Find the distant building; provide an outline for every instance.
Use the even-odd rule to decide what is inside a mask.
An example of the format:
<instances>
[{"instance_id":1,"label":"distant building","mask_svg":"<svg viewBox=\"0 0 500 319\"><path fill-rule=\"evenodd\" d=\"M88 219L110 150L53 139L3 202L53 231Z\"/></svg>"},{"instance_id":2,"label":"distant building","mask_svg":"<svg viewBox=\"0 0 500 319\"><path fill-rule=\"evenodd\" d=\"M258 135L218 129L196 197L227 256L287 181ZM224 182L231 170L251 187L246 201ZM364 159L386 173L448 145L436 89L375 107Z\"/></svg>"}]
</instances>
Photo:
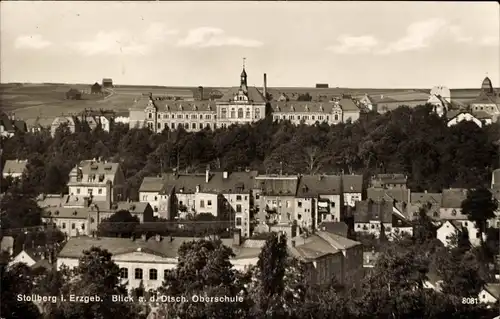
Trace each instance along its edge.
<instances>
[{"instance_id":1,"label":"distant building","mask_svg":"<svg viewBox=\"0 0 500 319\"><path fill-rule=\"evenodd\" d=\"M500 299L500 284L498 283L488 283L479 294L478 296L481 303L493 304L497 303Z\"/></svg>"},{"instance_id":2,"label":"distant building","mask_svg":"<svg viewBox=\"0 0 500 319\"><path fill-rule=\"evenodd\" d=\"M0 136L5 137L11 137L15 135L16 133L21 132L26 132L27 130L27 126L25 122L25 121L16 119L14 114L9 114L2 112L0 112Z\"/></svg>"},{"instance_id":3,"label":"distant building","mask_svg":"<svg viewBox=\"0 0 500 319\"><path fill-rule=\"evenodd\" d=\"M500 92L496 92L493 87L491 80L487 77L483 80L480 93L477 98L470 103L470 107L472 114L476 116L478 112L485 112L489 117L492 122L496 122L498 117L500 114Z\"/></svg>"},{"instance_id":4,"label":"distant building","mask_svg":"<svg viewBox=\"0 0 500 319\"><path fill-rule=\"evenodd\" d=\"M5 178L9 176L12 178L21 178L23 174L26 170L28 162L27 160L21 160L15 159L17 160L6 160L2 172L3 178Z\"/></svg>"},{"instance_id":5,"label":"distant building","mask_svg":"<svg viewBox=\"0 0 500 319\"><path fill-rule=\"evenodd\" d=\"M430 96L427 102L428 103L434 106L434 111L441 117L445 115L447 111L451 108L451 92L449 88L441 86L437 86L432 88L430 92Z\"/></svg>"},{"instance_id":6,"label":"distant building","mask_svg":"<svg viewBox=\"0 0 500 319\"><path fill-rule=\"evenodd\" d=\"M240 86L231 88L225 93L223 97L215 101L194 100L196 101L155 100L152 96L137 100L130 110L130 127L147 127L153 131L159 133L166 129L173 130L178 128L182 128L188 131L198 131L204 129L215 129L219 127L227 127L233 124L239 124L252 123L264 119L266 115L266 100L260 91L255 87L249 87L247 84L247 74L244 68L240 77Z\"/></svg>"},{"instance_id":7,"label":"distant building","mask_svg":"<svg viewBox=\"0 0 500 319\"><path fill-rule=\"evenodd\" d=\"M113 85L113 80L110 78L104 78L102 81L102 88L104 89L111 88L115 87Z\"/></svg>"},{"instance_id":8,"label":"distant building","mask_svg":"<svg viewBox=\"0 0 500 319\"><path fill-rule=\"evenodd\" d=\"M316 86L316 88L329 88L329 85L327 84L321 83L317 83Z\"/></svg>"},{"instance_id":9,"label":"distant building","mask_svg":"<svg viewBox=\"0 0 500 319\"><path fill-rule=\"evenodd\" d=\"M70 89L70 90L66 92L66 99L71 100L80 100L82 96L82 93L80 91L73 88Z\"/></svg>"},{"instance_id":10,"label":"distant building","mask_svg":"<svg viewBox=\"0 0 500 319\"><path fill-rule=\"evenodd\" d=\"M97 82L95 83L91 86L91 94L102 94L102 86L98 83Z\"/></svg>"},{"instance_id":11,"label":"distant building","mask_svg":"<svg viewBox=\"0 0 500 319\"><path fill-rule=\"evenodd\" d=\"M451 111L446 114L448 119L447 126L450 127L456 125L461 122L466 121L475 123L479 127L483 127L483 125L487 125L492 123L491 117L483 111L478 111L474 112L475 114L469 112L463 111Z\"/></svg>"},{"instance_id":12,"label":"distant building","mask_svg":"<svg viewBox=\"0 0 500 319\"><path fill-rule=\"evenodd\" d=\"M85 112L84 110L80 115L76 115L60 116L55 118L52 123L50 128L52 137L54 137L58 128L62 125L64 125L68 127L70 133L73 133L81 131L86 128L90 130L94 130L98 127L107 132L109 132L115 121L114 115L112 114Z\"/></svg>"}]
</instances>

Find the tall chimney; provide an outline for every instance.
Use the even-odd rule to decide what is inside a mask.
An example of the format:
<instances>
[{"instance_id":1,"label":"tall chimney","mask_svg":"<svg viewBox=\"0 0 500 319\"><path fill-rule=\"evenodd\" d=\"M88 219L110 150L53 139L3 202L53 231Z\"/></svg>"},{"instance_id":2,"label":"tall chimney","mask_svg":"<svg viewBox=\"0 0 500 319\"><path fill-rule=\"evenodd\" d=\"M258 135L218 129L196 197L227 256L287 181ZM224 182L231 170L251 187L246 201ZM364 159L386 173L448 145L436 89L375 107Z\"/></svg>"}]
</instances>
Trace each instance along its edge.
<instances>
[{"instance_id":1,"label":"tall chimney","mask_svg":"<svg viewBox=\"0 0 500 319\"><path fill-rule=\"evenodd\" d=\"M263 82L264 80L263 87L263 94L266 101L267 99L267 75L265 72L263 78Z\"/></svg>"},{"instance_id":2,"label":"tall chimney","mask_svg":"<svg viewBox=\"0 0 500 319\"><path fill-rule=\"evenodd\" d=\"M199 86L198 89L199 99L200 101L203 100L203 96L204 90L203 86Z\"/></svg>"},{"instance_id":3,"label":"tall chimney","mask_svg":"<svg viewBox=\"0 0 500 319\"><path fill-rule=\"evenodd\" d=\"M112 199L112 182L108 180L106 183L106 209L111 209Z\"/></svg>"},{"instance_id":4,"label":"tall chimney","mask_svg":"<svg viewBox=\"0 0 500 319\"><path fill-rule=\"evenodd\" d=\"M210 170L208 167L206 170L205 178L205 182L207 183L209 182L210 174Z\"/></svg>"}]
</instances>

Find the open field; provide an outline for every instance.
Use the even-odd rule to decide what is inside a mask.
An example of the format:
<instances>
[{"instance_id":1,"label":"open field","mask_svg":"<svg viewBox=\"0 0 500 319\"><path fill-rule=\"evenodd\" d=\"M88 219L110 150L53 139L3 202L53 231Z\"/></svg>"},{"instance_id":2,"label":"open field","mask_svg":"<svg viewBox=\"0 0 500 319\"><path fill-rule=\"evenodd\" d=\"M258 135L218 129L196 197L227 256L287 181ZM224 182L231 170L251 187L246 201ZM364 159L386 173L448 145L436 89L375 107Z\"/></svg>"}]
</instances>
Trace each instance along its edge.
<instances>
[{"instance_id":1,"label":"open field","mask_svg":"<svg viewBox=\"0 0 500 319\"><path fill-rule=\"evenodd\" d=\"M82 91L91 89L89 84L71 84L53 83L37 84L3 83L0 87L0 107L3 111L14 112L17 118L23 118L29 125L38 118L41 125L49 125L55 117L65 114L77 113L87 109L109 109L121 113L126 113L133 104L135 99L140 97L144 94L179 96L185 98L193 98L197 88L188 86L152 86L116 85L111 95L105 97L97 95L83 94L81 100L65 100L65 94L71 87ZM366 94L373 95L381 95L399 101L416 100L425 99L431 90L421 89L379 89L375 88L367 89L345 88L322 88L318 89L311 87L269 87L267 91L277 98L282 92L288 95L309 93L314 96L323 95L329 96L333 95L348 94L359 96ZM479 94L479 89L451 89L452 98L462 102L473 99ZM229 87L204 87L205 92L213 90L218 90L225 94Z\"/></svg>"}]
</instances>

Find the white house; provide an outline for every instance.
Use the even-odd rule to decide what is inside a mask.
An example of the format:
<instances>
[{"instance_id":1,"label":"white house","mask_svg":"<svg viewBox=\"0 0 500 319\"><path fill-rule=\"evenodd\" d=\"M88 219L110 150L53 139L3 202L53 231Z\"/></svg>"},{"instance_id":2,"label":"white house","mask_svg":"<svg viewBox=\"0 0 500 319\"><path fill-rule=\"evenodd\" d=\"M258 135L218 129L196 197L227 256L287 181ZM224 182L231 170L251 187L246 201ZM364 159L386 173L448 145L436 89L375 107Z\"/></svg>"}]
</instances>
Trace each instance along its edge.
<instances>
[{"instance_id":1,"label":"white house","mask_svg":"<svg viewBox=\"0 0 500 319\"><path fill-rule=\"evenodd\" d=\"M479 301L483 303L489 303L489 304L498 302L500 299L500 284L498 283L488 283L490 284L486 284L482 291L479 293L478 298L479 296Z\"/></svg>"},{"instance_id":2,"label":"white house","mask_svg":"<svg viewBox=\"0 0 500 319\"><path fill-rule=\"evenodd\" d=\"M10 261L8 265L9 267L17 263L24 263L29 267L33 266L38 260L34 255L35 254L29 253L25 250L23 250Z\"/></svg>"},{"instance_id":3,"label":"white house","mask_svg":"<svg viewBox=\"0 0 500 319\"><path fill-rule=\"evenodd\" d=\"M474 222L467 220L446 220L437 231L437 238L442 242L444 246L448 247L450 244L449 240L455 235L462 229L467 230L469 238L470 244L476 247L480 245L480 239L478 230ZM483 234L484 239L485 234Z\"/></svg>"},{"instance_id":4,"label":"white house","mask_svg":"<svg viewBox=\"0 0 500 319\"><path fill-rule=\"evenodd\" d=\"M27 160L21 160L15 159L17 160L6 160L2 173L4 179L8 176L15 179L20 178L21 178L23 174L26 170L28 162Z\"/></svg>"},{"instance_id":5,"label":"white house","mask_svg":"<svg viewBox=\"0 0 500 319\"><path fill-rule=\"evenodd\" d=\"M149 203L153 209L154 216L162 216L159 212L164 210L160 208L160 193L164 186L165 180L161 177L144 177L143 181L139 189L139 201L142 202Z\"/></svg>"}]
</instances>

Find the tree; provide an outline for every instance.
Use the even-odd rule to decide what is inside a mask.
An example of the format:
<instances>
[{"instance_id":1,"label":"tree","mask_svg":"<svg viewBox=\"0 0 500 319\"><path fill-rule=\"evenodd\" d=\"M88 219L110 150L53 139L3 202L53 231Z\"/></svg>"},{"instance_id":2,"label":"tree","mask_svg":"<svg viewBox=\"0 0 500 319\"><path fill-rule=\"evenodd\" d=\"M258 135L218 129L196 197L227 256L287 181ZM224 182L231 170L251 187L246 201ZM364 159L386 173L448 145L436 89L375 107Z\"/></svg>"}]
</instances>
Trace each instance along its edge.
<instances>
[{"instance_id":1,"label":"tree","mask_svg":"<svg viewBox=\"0 0 500 319\"><path fill-rule=\"evenodd\" d=\"M467 194L467 198L463 201L461 205L462 213L468 216L468 219L475 222L476 226L478 229L482 245L483 243L483 235L486 231L486 221L496 216L494 213L498 207L498 203L490 191L486 188L481 187L473 190L469 190Z\"/></svg>"},{"instance_id":2,"label":"tree","mask_svg":"<svg viewBox=\"0 0 500 319\"><path fill-rule=\"evenodd\" d=\"M26 264L22 263L15 264L7 270L7 265L4 261L0 266L2 290L0 290L1 294L1 298L0 311L3 316L9 316L6 318L19 319L30 319L41 318L40 312L33 302L23 301L18 301L18 295L30 295L33 288L33 279L30 268Z\"/></svg>"},{"instance_id":3,"label":"tree","mask_svg":"<svg viewBox=\"0 0 500 319\"><path fill-rule=\"evenodd\" d=\"M10 192L7 193L1 198L0 205L1 230L16 228L22 228L42 225L41 222L42 211L34 199L23 193L22 190L16 188Z\"/></svg>"},{"instance_id":4,"label":"tree","mask_svg":"<svg viewBox=\"0 0 500 319\"><path fill-rule=\"evenodd\" d=\"M232 297L244 296L244 278L233 269L229 259L234 255L231 248L225 246L219 241L200 240L183 243L179 249L177 268L167 271L162 287L159 289L160 293L171 296L187 298L187 302L170 304L166 305L170 318L227 318L246 317L248 302L247 298L242 302L214 302L202 303L193 301L192 296L215 297L225 296Z\"/></svg>"},{"instance_id":5,"label":"tree","mask_svg":"<svg viewBox=\"0 0 500 319\"><path fill-rule=\"evenodd\" d=\"M120 210L115 213L108 218L103 220L98 226L98 232L99 236L118 237L129 237L133 234L140 222L137 217L132 215L129 211L125 210Z\"/></svg>"},{"instance_id":6,"label":"tree","mask_svg":"<svg viewBox=\"0 0 500 319\"><path fill-rule=\"evenodd\" d=\"M139 308L136 304L112 301L112 295L126 295L126 290L120 283L119 279L120 271L118 267L111 259L112 255L107 251L93 246L91 249L83 252L83 256L80 258L78 267L74 269L74 279L66 283L62 290L67 295L73 294L79 296L97 296L101 298L101 302L80 303L70 302L68 300L59 302L57 310L55 310L54 315L61 315L65 318L97 318L101 319L117 317L124 318L140 318Z\"/></svg>"}]
</instances>

